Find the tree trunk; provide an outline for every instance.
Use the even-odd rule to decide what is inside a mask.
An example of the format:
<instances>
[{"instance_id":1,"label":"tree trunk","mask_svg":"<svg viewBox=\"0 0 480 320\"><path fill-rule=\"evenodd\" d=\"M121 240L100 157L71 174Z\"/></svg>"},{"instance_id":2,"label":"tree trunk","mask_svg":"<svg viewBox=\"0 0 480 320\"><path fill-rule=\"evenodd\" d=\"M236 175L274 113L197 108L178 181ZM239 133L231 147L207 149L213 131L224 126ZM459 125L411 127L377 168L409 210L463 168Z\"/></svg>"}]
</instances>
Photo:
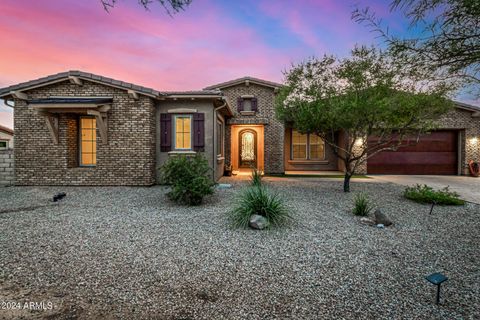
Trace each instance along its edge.
<instances>
[{"instance_id":1,"label":"tree trunk","mask_svg":"<svg viewBox=\"0 0 480 320\"><path fill-rule=\"evenodd\" d=\"M346 173L345 171L344 183L343 188L344 192L350 192L350 180L352 176L352 173L347 171Z\"/></svg>"}]
</instances>

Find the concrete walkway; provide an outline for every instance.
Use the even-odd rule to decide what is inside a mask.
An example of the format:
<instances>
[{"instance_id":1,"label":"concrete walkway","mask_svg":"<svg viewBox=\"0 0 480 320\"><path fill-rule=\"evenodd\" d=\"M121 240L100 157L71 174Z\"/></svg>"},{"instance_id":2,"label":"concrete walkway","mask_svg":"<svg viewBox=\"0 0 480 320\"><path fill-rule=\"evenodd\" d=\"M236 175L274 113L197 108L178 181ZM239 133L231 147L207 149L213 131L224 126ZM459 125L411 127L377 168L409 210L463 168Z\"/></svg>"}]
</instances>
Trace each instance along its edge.
<instances>
[{"instance_id":1,"label":"concrete walkway","mask_svg":"<svg viewBox=\"0 0 480 320\"><path fill-rule=\"evenodd\" d=\"M480 178L478 178L467 176L441 176L419 175L368 175L377 181L384 182L389 182L402 185L409 186L417 184L426 184L436 189L444 188L449 185L449 189L458 193L464 200L475 203L480 204Z\"/></svg>"}]
</instances>

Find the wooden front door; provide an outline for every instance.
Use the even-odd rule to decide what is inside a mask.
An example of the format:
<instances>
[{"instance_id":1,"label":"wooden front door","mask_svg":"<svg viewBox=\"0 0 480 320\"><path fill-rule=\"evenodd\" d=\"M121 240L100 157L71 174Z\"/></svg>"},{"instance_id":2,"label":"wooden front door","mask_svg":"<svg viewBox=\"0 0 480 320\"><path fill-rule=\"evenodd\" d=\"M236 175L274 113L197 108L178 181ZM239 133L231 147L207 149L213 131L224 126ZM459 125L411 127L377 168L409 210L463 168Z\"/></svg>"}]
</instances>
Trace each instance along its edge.
<instances>
[{"instance_id":1,"label":"wooden front door","mask_svg":"<svg viewBox=\"0 0 480 320\"><path fill-rule=\"evenodd\" d=\"M244 168L250 168L257 167L257 162L256 164L257 156L257 135L255 131L250 129L246 129L239 132L239 167Z\"/></svg>"}]
</instances>

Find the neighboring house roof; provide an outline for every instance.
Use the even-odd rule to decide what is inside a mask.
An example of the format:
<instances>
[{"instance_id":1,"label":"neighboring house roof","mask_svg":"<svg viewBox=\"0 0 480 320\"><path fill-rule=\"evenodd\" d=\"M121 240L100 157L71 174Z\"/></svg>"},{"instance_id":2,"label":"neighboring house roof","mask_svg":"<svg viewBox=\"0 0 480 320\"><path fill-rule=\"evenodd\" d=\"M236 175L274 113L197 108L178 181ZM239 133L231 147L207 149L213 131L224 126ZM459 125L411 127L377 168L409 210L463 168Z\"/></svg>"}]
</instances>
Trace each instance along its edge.
<instances>
[{"instance_id":1,"label":"neighboring house roof","mask_svg":"<svg viewBox=\"0 0 480 320\"><path fill-rule=\"evenodd\" d=\"M128 90L132 90L145 95L157 97L162 95L159 91L149 88L122 81L85 72L84 71L71 71L63 72L33 80L14 85L0 89L0 97L9 96L11 91L18 91L27 90L57 82L64 81L72 77L100 83L110 86Z\"/></svg>"},{"instance_id":2,"label":"neighboring house roof","mask_svg":"<svg viewBox=\"0 0 480 320\"><path fill-rule=\"evenodd\" d=\"M14 135L14 130L4 126L0 125L0 131L7 133L7 134Z\"/></svg>"},{"instance_id":3,"label":"neighboring house roof","mask_svg":"<svg viewBox=\"0 0 480 320\"><path fill-rule=\"evenodd\" d=\"M272 88L279 88L283 86L282 84L257 78L248 76L247 76L240 78L221 83L209 86L203 89L207 90L216 89L220 89L229 87L237 85L243 83L247 82L256 84Z\"/></svg>"}]
</instances>

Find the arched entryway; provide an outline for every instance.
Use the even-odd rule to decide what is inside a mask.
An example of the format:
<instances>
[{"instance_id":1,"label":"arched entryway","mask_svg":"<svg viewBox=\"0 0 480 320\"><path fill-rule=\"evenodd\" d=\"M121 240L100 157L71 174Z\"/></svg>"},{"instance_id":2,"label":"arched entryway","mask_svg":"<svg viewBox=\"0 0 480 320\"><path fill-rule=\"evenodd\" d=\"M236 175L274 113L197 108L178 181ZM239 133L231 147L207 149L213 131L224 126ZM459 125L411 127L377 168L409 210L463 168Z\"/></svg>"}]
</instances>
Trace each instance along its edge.
<instances>
[{"instance_id":1,"label":"arched entryway","mask_svg":"<svg viewBox=\"0 0 480 320\"><path fill-rule=\"evenodd\" d=\"M252 168L257 167L257 134L255 130L245 129L239 132L239 168Z\"/></svg>"}]
</instances>

